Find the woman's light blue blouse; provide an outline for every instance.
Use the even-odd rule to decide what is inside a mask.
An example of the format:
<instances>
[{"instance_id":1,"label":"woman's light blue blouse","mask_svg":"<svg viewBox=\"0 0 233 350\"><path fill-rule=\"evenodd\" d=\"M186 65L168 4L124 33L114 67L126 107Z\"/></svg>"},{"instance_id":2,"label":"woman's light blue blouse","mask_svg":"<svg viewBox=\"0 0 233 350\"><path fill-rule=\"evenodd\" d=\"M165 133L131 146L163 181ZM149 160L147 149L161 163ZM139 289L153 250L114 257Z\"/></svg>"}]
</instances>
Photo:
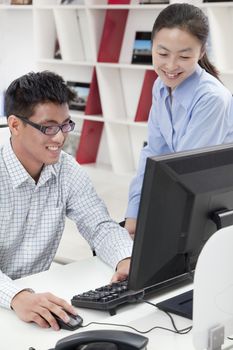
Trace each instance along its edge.
<instances>
[{"instance_id":1,"label":"woman's light blue blouse","mask_svg":"<svg viewBox=\"0 0 233 350\"><path fill-rule=\"evenodd\" d=\"M199 66L197 65L196 71L176 88L172 94L172 100L168 90L159 77L155 82L153 88L153 100L148 122L148 145L142 149L137 174L130 185L129 196L129 200L126 217L136 218L137 216L140 199L141 190L145 167L147 157L166 154L225 143L229 143L233 142L233 104L232 95L229 90L225 88L223 84Z\"/></svg>"}]
</instances>

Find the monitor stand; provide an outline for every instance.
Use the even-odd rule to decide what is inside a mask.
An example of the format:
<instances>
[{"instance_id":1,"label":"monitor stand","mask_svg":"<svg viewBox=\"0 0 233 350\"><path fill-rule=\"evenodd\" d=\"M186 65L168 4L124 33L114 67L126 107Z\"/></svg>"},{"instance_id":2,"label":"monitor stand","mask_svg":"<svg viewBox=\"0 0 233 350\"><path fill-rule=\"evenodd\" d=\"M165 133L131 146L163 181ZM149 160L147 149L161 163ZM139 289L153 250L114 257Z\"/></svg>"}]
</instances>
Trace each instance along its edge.
<instances>
[{"instance_id":1,"label":"monitor stand","mask_svg":"<svg viewBox=\"0 0 233 350\"><path fill-rule=\"evenodd\" d=\"M156 305L160 310L173 313L178 315L192 320L193 306L193 290L188 291L171 298L165 300L156 304Z\"/></svg>"}]
</instances>

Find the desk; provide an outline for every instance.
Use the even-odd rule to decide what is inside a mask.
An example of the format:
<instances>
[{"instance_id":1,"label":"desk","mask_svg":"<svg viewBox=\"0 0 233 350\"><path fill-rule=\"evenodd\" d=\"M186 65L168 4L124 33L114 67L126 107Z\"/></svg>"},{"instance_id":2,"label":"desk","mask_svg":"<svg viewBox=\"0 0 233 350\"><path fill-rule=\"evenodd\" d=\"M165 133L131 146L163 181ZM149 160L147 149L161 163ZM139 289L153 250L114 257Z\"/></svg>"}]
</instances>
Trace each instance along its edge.
<instances>
[{"instance_id":1,"label":"desk","mask_svg":"<svg viewBox=\"0 0 233 350\"><path fill-rule=\"evenodd\" d=\"M49 291L60 297L70 301L73 295L95 288L108 283L113 273L111 269L96 257L93 257L66 265L56 266L51 270L16 280L16 284L33 288L37 292L45 292ZM61 330L57 332L50 329L42 329L38 326L32 323L28 324L20 320L13 311L0 308L0 350L27 350L30 346L38 350L47 350L54 347L58 340L75 332L97 329L121 329L127 331L131 331L130 329L111 326L93 325L89 327L71 332L65 330ZM129 304L118 309L116 316L111 316L106 312L79 308L80 315L84 318L84 325L92 321L127 324L145 330L157 325L172 328L171 323L167 315L150 305L143 303L138 304ZM162 330L155 330L145 335L149 338L148 350L194 350L192 343L192 336L191 332L186 335L178 335ZM154 297L150 301L157 302L190 288L187 286L178 290ZM189 326L191 321L178 316L174 316L177 327L181 328Z\"/></svg>"}]
</instances>

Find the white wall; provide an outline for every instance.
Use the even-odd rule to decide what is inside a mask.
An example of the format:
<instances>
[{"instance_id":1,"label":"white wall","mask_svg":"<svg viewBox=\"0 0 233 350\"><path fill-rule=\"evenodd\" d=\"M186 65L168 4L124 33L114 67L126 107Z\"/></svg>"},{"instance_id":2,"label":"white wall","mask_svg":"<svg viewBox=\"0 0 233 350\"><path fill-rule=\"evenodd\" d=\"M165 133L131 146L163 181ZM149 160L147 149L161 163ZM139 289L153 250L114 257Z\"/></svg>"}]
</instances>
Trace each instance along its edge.
<instances>
[{"instance_id":1,"label":"white wall","mask_svg":"<svg viewBox=\"0 0 233 350\"><path fill-rule=\"evenodd\" d=\"M33 17L32 8L28 9L25 9L21 8L12 9L6 8L0 10L0 86L0 93L5 90L11 81L23 74L35 69L34 51L33 42Z\"/></svg>"}]
</instances>

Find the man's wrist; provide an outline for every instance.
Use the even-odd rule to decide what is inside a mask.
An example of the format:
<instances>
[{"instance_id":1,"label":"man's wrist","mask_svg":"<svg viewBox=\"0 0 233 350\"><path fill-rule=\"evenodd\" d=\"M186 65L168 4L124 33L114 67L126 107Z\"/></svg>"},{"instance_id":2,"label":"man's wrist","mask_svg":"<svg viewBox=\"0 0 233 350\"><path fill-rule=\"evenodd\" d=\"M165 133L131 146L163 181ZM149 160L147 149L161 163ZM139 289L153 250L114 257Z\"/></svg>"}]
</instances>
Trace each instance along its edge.
<instances>
[{"instance_id":1,"label":"man's wrist","mask_svg":"<svg viewBox=\"0 0 233 350\"><path fill-rule=\"evenodd\" d=\"M23 292L26 292L24 291L31 293L35 293L35 291L33 289L29 288L25 288L21 290L16 293L13 297L11 301L10 307L13 311L14 309L12 305L12 303L16 296Z\"/></svg>"}]
</instances>

